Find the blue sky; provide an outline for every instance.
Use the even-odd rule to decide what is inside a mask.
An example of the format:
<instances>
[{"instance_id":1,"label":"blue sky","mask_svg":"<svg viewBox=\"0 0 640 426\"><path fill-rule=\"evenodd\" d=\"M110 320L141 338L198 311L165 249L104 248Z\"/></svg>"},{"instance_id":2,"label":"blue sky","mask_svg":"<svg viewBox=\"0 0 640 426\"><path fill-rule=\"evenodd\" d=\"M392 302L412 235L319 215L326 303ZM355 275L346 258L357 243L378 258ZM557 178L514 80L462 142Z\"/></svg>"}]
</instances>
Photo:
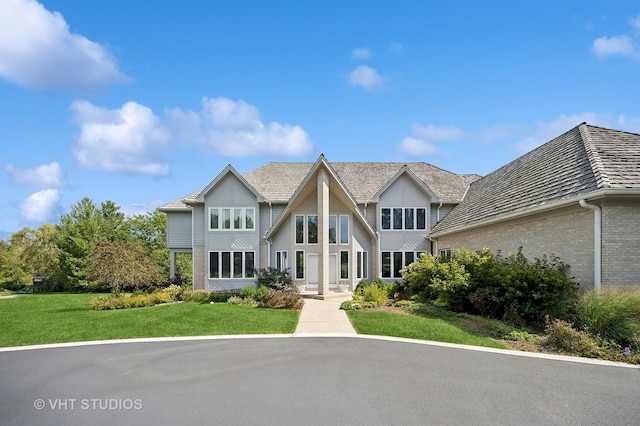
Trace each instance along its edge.
<instances>
[{"instance_id":1,"label":"blue sky","mask_svg":"<svg viewBox=\"0 0 640 426\"><path fill-rule=\"evenodd\" d=\"M635 1L446 1L181 1L140 2L115 0L1 0L0 13L0 236L45 223L58 223L59 217L84 196L98 203L111 199L127 214L140 214L207 185L229 163L242 173L270 161L315 161L322 152L331 161L424 161L457 173L488 173L582 122L640 133L640 5Z\"/></svg>"}]
</instances>

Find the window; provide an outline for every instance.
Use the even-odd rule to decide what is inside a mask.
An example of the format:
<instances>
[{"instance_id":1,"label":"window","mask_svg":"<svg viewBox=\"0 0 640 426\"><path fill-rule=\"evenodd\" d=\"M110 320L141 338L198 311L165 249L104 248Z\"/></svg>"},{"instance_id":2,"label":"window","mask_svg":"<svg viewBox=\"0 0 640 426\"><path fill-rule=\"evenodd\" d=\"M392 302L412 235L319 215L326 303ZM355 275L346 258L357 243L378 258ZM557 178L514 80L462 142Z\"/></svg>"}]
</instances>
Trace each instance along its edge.
<instances>
[{"instance_id":1,"label":"window","mask_svg":"<svg viewBox=\"0 0 640 426\"><path fill-rule=\"evenodd\" d=\"M399 251L395 252L381 252L382 278L401 278L402 276L400 271L405 267L414 262L423 252L403 252ZM363 257L363 265L365 262L366 257ZM366 252L362 254L366 255Z\"/></svg>"},{"instance_id":2,"label":"window","mask_svg":"<svg viewBox=\"0 0 640 426\"><path fill-rule=\"evenodd\" d=\"M296 251L296 279L304 279L304 251Z\"/></svg>"},{"instance_id":3,"label":"window","mask_svg":"<svg viewBox=\"0 0 640 426\"><path fill-rule=\"evenodd\" d=\"M390 229L390 215L391 209L387 208L382 208L381 211L381 216L382 229Z\"/></svg>"},{"instance_id":4,"label":"window","mask_svg":"<svg viewBox=\"0 0 640 426\"><path fill-rule=\"evenodd\" d=\"M332 244L336 244L337 240L337 216L335 215L330 215L329 218L329 243Z\"/></svg>"},{"instance_id":5,"label":"window","mask_svg":"<svg viewBox=\"0 0 640 426\"><path fill-rule=\"evenodd\" d=\"M417 209L416 210L416 215L417 229L421 229L422 230L426 229L426 209L424 208L419 208Z\"/></svg>"},{"instance_id":6,"label":"window","mask_svg":"<svg viewBox=\"0 0 640 426\"><path fill-rule=\"evenodd\" d=\"M415 210L411 208L406 208L405 210L404 225L405 229L410 230L414 229L414 212Z\"/></svg>"},{"instance_id":7,"label":"window","mask_svg":"<svg viewBox=\"0 0 640 426\"><path fill-rule=\"evenodd\" d=\"M386 230L425 230L427 225L426 208L381 208L381 229Z\"/></svg>"},{"instance_id":8,"label":"window","mask_svg":"<svg viewBox=\"0 0 640 426\"><path fill-rule=\"evenodd\" d=\"M367 252L357 251L356 254L356 279L367 279Z\"/></svg>"},{"instance_id":9,"label":"window","mask_svg":"<svg viewBox=\"0 0 640 426\"><path fill-rule=\"evenodd\" d=\"M349 216L347 215L341 215L340 218L340 244L349 244Z\"/></svg>"},{"instance_id":10,"label":"window","mask_svg":"<svg viewBox=\"0 0 640 426\"><path fill-rule=\"evenodd\" d=\"M439 255L446 258L450 258L451 256L451 249L449 248L445 249L440 249L439 251Z\"/></svg>"},{"instance_id":11,"label":"window","mask_svg":"<svg viewBox=\"0 0 640 426\"><path fill-rule=\"evenodd\" d=\"M214 208L209 209L210 218L209 225L209 230L255 230L255 208Z\"/></svg>"},{"instance_id":12,"label":"window","mask_svg":"<svg viewBox=\"0 0 640 426\"><path fill-rule=\"evenodd\" d=\"M318 244L318 215L308 215L308 222L307 220L308 225L307 242L309 244Z\"/></svg>"},{"instance_id":13,"label":"window","mask_svg":"<svg viewBox=\"0 0 640 426\"><path fill-rule=\"evenodd\" d=\"M295 217L296 233L296 241L295 239L296 244L303 244L304 242L304 216L300 215L296 215Z\"/></svg>"},{"instance_id":14,"label":"window","mask_svg":"<svg viewBox=\"0 0 640 426\"><path fill-rule=\"evenodd\" d=\"M363 252L362 263L362 278L367 279L368 277L368 254L367 252Z\"/></svg>"},{"instance_id":15,"label":"window","mask_svg":"<svg viewBox=\"0 0 640 426\"><path fill-rule=\"evenodd\" d=\"M288 268L288 253L285 249L285 251L276 251L276 268L281 271L286 271Z\"/></svg>"},{"instance_id":16,"label":"window","mask_svg":"<svg viewBox=\"0 0 640 426\"><path fill-rule=\"evenodd\" d=\"M391 276L391 252L382 252L381 257L382 257L381 261L382 269L382 277L385 278L390 278Z\"/></svg>"},{"instance_id":17,"label":"window","mask_svg":"<svg viewBox=\"0 0 640 426\"><path fill-rule=\"evenodd\" d=\"M349 277L349 252L345 250L341 250L343 251L340 251L340 278L343 279L348 279Z\"/></svg>"},{"instance_id":18,"label":"window","mask_svg":"<svg viewBox=\"0 0 640 426\"><path fill-rule=\"evenodd\" d=\"M213 279L246 278L255 278L255 252L232 252L228 251L218 252L209 252L209 278Z\"/></svg>"},{"instance_id":19,"label":"window","mask_svg":"<svg viewBox=\"0 0 640 426\"><path fill-rule=\"evenodd\" d=\"M393 229L403 229L402 222L402 209L400 208L394 208L393 211Z\"/></svg>"}]
</instances>

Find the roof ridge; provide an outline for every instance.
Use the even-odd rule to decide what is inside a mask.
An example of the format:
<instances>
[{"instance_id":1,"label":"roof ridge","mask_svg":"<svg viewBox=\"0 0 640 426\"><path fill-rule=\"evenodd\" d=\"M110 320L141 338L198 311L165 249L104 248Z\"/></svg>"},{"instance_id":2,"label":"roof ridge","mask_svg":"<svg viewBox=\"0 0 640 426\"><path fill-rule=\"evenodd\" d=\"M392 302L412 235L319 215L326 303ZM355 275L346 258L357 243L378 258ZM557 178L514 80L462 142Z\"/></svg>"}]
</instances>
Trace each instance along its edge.
<instances>
[{"instance_id":1,"label":"roof ridge","mask_svg":"<svg viewBox=\"0 0 640 426\"><path fill-rule=\"evenodd\" d=\"M586 122L582 122L578 127L583 144L585 148L588 160L596 181L597 188L603 188L611 186L610 180L607 174L602 160L589 131L589 126Z\"/></svg>"}]
</instances>

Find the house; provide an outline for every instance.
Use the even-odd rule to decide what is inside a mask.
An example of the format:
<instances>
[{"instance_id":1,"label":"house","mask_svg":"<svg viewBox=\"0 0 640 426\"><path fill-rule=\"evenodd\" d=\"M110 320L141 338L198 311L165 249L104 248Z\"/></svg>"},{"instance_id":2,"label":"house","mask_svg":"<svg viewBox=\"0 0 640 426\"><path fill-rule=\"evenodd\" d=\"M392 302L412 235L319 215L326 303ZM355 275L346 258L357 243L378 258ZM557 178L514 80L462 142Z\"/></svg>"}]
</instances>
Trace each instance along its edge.
<instances>
[{"instance_id":1,"label":"house","mask_svg":"<svg viewBox=\"0 0 640 426\"><path fill-rule=\"evenodd\" d=\"M640 285L640 135L593 126L583 123L488 175L472 183L463 201L435 226L430 236L434 243L434 253L445 253L449 250L463 247L474 250L486 247L493 251L514 252L520 247L529 259L555 255L570 266L569 272L584 289Z\"/></svg>"},{"instance_id":2,"label":"house","mask_svg":"<svg viewBox=\"0 0 640 426\"><path fill-rule=\"evenodd\" d=\"M167 242L170 252L171 275L175 274L175 255L181 252L193 253L193 288L214 291L238 289L255 284L256 269L270 267L288 271L295 283L306 285L307 290L325 295L342 285L351 291L362 278L369 281L377 277L392 281L400 278L400 270L415 260L420 253L433 251L428 235L438 222L461 201L470 184L481 176L455 174L425 163L374 163L360 162L330 163L322 154L316 162L272 162L241 175L230 164L203 189L161 207L167 215Z\"/></svg>"},{"instance_id":3,"label":"house","mask_svg":"<svg viewBox=\"0 0 640 426\"><path fill-rule=\"evenodd\" d=\"M316 162L272 162L241 175L230 164L205 188L161 207L167 214L167 243L170 250L172 277L177 253L192 252L194 288L215 291L238 289L255 284L256 269L270 267L289 270L294 283L307 285L307 290L323 295L343 285L352 290L362 278L369 281L377 277L390 281L401 279L400 270L425 252L442 254L456 248L500 250L504 253L516 252L520 246L529 259L555 255L570 266L569 273L585 288L638 285L640 280L640 135L592 126L584 123L486 176L454 174L426 163L330 163L322 154Z\"/></svg>"}]
</instances>

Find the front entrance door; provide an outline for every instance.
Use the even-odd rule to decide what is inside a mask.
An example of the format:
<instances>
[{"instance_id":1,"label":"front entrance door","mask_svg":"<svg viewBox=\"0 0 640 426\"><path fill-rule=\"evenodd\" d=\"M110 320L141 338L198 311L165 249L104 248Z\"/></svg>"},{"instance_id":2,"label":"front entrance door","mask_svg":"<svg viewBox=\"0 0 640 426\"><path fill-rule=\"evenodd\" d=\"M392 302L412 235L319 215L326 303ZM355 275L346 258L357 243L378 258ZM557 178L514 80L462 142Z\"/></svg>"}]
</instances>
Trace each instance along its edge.
<instances>
[{"instance_id":1,"label":"front entrance door","mask_svg":"<svg viewBox=\"0 0 640 426\"><path fill-rule=\"evenodd\" d=\"M318 260L318 254L314 253L309 253L307 256L307 285L312 286L317 286L318 284L319 269ZM329 254L329 281L330 287L336 287L337 283L337 254Z\"/></svg>"}]
</instances>

